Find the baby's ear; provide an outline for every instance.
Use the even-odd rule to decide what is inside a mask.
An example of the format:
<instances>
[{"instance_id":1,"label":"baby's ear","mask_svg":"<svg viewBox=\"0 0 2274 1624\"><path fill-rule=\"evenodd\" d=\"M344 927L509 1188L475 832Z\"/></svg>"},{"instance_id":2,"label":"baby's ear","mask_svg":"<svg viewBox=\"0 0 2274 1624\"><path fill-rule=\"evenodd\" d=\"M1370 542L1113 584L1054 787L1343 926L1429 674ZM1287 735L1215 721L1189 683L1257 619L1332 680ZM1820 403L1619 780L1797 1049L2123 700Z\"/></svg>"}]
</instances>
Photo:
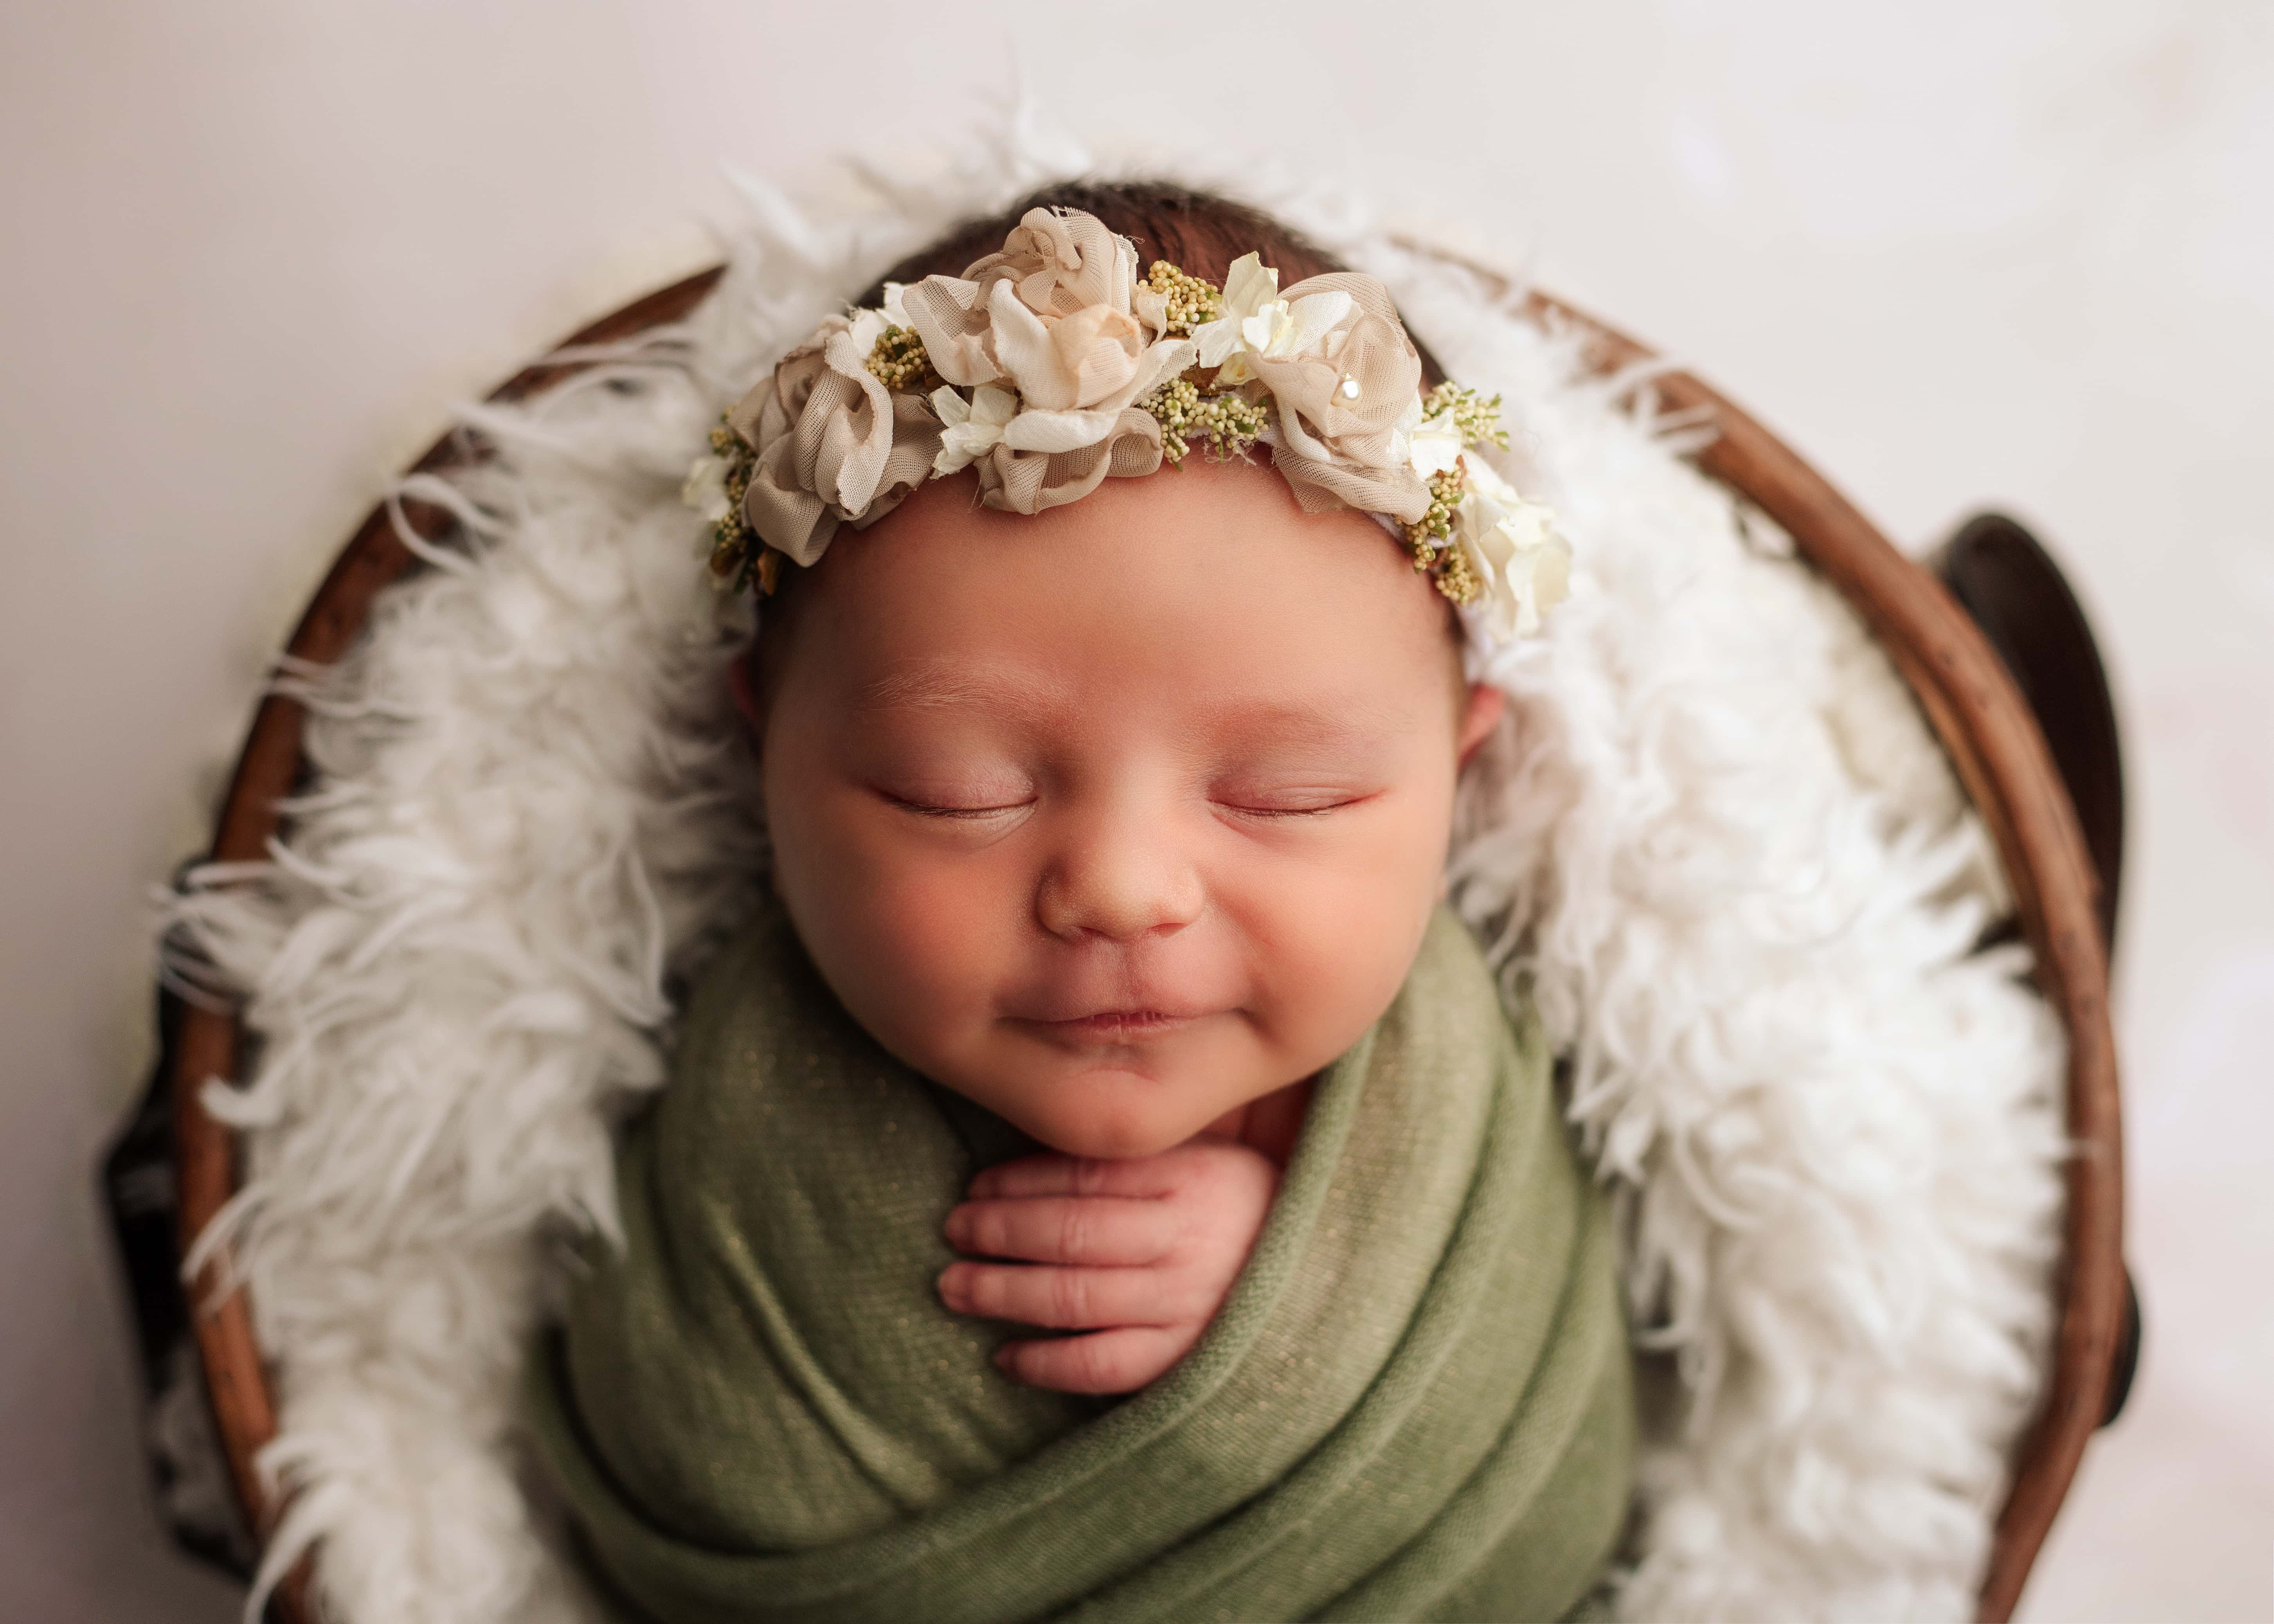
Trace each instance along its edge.
<instances>
[{"instance_id":1,"label":"baby's ear","mask_svg":"<svg viewBox=\"0 0 2274 1624\"><path fill-rule=\"evenodd\" d=\"M756 688L756 680L751 668L753 657L746 652L732 661L727 669L727 682L735 706L749 728L755 740L762 740L764 729L764 713Z\"/></svg>"},{"instance_id":2,"label":"baby's ear","mask_svg":"<svg viewBox=\"0 0 2274 1624\"><path fill-rule=\"evenodd\" d=\"M1457 736L1457 756L1459 766L1465 768L1498 725L1505 710L1505 695L1502 690L1488 683L1477 682L1467 686L1465 705Z\"/></svg>"}]
</instances>

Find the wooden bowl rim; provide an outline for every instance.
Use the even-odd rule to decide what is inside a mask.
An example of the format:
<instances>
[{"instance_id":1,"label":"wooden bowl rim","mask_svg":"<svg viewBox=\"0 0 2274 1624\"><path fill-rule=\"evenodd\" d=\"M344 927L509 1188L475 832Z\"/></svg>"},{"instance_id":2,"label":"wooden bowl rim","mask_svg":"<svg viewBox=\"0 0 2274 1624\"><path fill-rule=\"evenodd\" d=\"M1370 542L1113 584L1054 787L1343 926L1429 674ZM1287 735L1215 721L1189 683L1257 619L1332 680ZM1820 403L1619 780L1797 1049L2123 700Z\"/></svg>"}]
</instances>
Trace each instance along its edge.
<instances>
[{"instance_id":1,"label":"wooden bowl rim","mask_svg":"<svg viewBox=\"0 0 2274 1624\"><path fill-rule=\"evenodd\" d=\"M1790 534L1799 552L1856 610L1901 671L1996 840L2037 964L2039 986L2068 1031L2067 1208L2053 1377L2039 1414L2022 1440L1979 1594L1977 1618L1990 1624L2007 1620L2102 1412L2122 1316L2121 1134L2105 951L2092 911L2096 883L2074 813L2034 718L1994 651L1936 578L1894 547L1838 492L1755 419L1689 372L1665 369L1648 378L1663 407L1712 421L1718 435L1693 458L1704 472L1735 490ZM260 1475L255 1457L276 1432L276 1407L242 1286L228 1287L223 1259L211 1259L192 1282L195 1329L217 1425L239 1503L265 1545L283 1508ZM233 1132L204 1111L198 1094L207 1079L236 1077L244 1036L236 1016L186 1008L170 1086L180 1195L178 1242L184 1252L237 1187L240 1163ZM278 806L301 775L302 705L274 692L260 700L218 817L212 861L260 861L279 828ZM416 565L383 503L373 509L341 552L286 646L291 660L328 665L347 651L378 593ZM714 266L633 302L571 335L561 350L615 343L685 316L712 289L724 268ZM1544 319L1583 328L1601 370L1653 367L1655 353L1603 322L1537 292L1527 301ZM591 362L547 360L523 370L489 396L508 402L542 392ZM475 455L463 435L440 439L410 471L444 472ZM280 1592L274 1610L291 1624L308 1617L305 1565ZM403 502L405 520L430 541L448 530L448 515L422 503Z\"/></svg>"}]
</instances>

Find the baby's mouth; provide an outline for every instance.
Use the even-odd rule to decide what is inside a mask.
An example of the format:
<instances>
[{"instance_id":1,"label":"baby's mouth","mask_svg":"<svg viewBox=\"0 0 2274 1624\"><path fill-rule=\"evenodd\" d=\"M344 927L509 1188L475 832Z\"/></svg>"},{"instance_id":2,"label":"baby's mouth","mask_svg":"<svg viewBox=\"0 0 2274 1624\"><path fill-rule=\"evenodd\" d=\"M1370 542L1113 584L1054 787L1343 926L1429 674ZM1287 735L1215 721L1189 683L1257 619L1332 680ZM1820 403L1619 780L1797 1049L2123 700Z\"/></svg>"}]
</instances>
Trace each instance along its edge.
<instances>
[{"instance_id":1,"label":"baby's mouth","mask_svg":"<svg viewBox=\"0 0 2274 1624\"><path fill-rule=\"evenodd\" d=\"M1077 1047L1133 1044L1157 1039L1192 1025L1200 1017L1148 1009L1118 1009L1096 1011L1073 1019L1050 1019L1014 1017L1013 1022L1050 1040Z\"/></svg>"}]
</instances>

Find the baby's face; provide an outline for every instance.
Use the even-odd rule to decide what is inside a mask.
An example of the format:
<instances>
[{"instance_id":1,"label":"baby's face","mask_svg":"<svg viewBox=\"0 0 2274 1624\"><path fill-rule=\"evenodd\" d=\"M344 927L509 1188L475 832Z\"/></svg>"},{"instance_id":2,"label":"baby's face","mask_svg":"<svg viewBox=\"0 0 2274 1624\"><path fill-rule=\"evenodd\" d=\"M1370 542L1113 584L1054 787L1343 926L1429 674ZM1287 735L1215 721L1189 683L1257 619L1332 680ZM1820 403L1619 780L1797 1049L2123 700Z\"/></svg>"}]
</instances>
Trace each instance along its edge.
<instances>
[{"instance_id":1,"label":"baby's face","mask_svg":"<svg viewBox=\"0 0 2274 1624\"><path fill-rule=\"evenodd\" d=\"M1091 497L1030 518L975 508L968 479L933 481L868 532L844 530L769 629L758 715L776 885L817 966L852 1014L895 1056L1064 1153L1106 1158L1148 1154L1182 1142L1228 1111L1306 1077L1345 1050L1386 1007L1407 973L1439 890L1461 747L1491 722L1490 699L1463 689L1445 608L1374 520L1351 511L1306 516L1270 468L1192 459L1183 470L1109 481Z\"/></svg>"}]
</instances>

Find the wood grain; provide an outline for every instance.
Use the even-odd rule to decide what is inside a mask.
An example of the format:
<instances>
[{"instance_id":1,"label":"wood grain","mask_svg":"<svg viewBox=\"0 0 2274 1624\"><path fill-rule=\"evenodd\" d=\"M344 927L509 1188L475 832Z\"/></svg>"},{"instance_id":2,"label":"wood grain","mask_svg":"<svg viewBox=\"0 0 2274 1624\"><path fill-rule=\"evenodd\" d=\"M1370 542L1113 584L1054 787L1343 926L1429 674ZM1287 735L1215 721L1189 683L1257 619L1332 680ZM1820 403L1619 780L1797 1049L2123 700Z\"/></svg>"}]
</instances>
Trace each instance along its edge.
<instances>
[{"instance_id":1,"label":"wood grain","mask_svg":"<svg viewBox=\"0 0 2274 1624\"><path fill-rule=\"evenodd\" d=\"M1719 434L1695 460L1790 533L1800 553L1856 607L1901 672L1997 842L2036 959L2039 984L2069 1034L2067 1122L2078 1151L2069 1164L2059 1327L2050 1394L2019 1455L1980 1594L1979 1619L1995 1624L2007 1620L2101 1412L2122 1315L2120 1124L2103 949L2093 916L2094 878L2074 813L2033 718L1994 653L1938 581L1896 550L1848 500L1752 417L1687 372L1661 371L1648 379L1664 407L1711 419ZM265 1540L282 1513L260 1481L254 1459L276 1430L276 1411L242 1289L223 1293L217 1263L198 1278L198 1334L216 1418L247 1519ZM237 1187L238 1169L233 1137L198 1103L206 1079L235 1077L243 1036L231 1017L189 1011L173 1082L184 1251ZM301 707L274 694L260 703L218 820L214 860L257 861L279 832L278 806L301 776ZM344 548L287 646L291 658L323 665L338 659L361 629L375 596L416 563L383 507L373 510ZM647 297L579 331L563 348L615 342L688 313L718 280L715 267ZM1653 352L1561 301L1533 296L1541 316L1585 328L1602 369L1647 366ZM548 388L589 363L554 359L527 368L491 396L509 401ZM453 434L433 447L413 471L440 471L480 454L478 446ZM286 1624L306 1624L306 1564L271 1611ZM412 502L404 515L428 540L445 535L446 515Z\"/></svg>"}]
</instances>

